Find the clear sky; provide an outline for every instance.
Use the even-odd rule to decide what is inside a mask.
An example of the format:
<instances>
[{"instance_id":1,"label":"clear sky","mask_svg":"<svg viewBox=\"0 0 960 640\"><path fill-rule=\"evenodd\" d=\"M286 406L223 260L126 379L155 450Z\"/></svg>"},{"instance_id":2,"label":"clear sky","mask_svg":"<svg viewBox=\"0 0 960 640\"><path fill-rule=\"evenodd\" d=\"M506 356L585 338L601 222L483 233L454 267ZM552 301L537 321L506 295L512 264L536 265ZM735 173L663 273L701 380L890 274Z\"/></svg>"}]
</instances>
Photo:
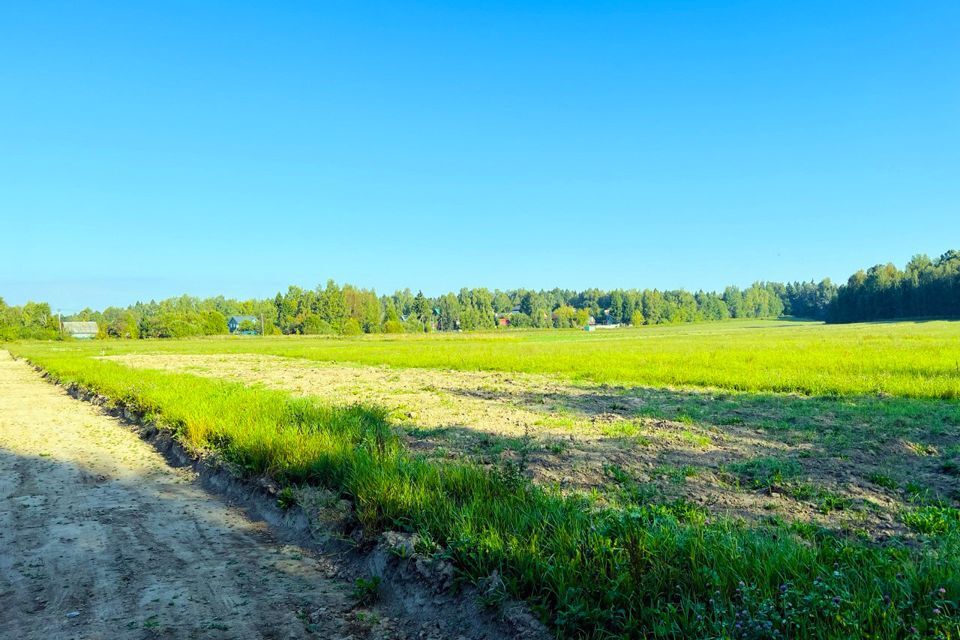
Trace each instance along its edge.
<instances>
[{"instance_id":1,"label":"clear sky","mask_svg":"<svg viewBox=\"0 0 960 640\"><path fill-rule=\"evenodd\" d=\"M68 311L180 294L263 297L294 283L309 287L330 277L386 292L406 285L433 295L464 286L718 288L757 280L844 279L857 268L960 246L960 1L660 2L241 2L237 1L57 2L35 0L0 4L0 293L10 304L38 298Z\"/></svg>"}]
</instances>

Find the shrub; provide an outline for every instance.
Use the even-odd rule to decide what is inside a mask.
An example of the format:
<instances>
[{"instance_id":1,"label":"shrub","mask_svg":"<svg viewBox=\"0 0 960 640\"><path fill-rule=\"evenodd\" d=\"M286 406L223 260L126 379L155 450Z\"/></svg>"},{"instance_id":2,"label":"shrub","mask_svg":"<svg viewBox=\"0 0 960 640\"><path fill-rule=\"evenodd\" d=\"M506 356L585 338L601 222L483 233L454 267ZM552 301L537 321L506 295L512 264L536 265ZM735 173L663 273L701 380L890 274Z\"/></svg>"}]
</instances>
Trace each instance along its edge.
<instances>
[{"instance_id":1,"label":"shrub","mask_svg":"<svg viewBox=\"0 0 960 640\"><path fill-rule=\"evenodd\" d=\"M392 334L397 334L405 332L404 325L398 320L388 320L384 325L384 329L385 333Z\"/></svg>"},{"instance_id":2,"label":"shrub","mask_svg":"<svg viewBox=\"0 0 960 640\"><path fill-rule=\"evenodd\" d=\"M361 327L359 323L355 318L349 318L343 322L343 326L341 332L344 335L352 336L353 335L359 335L363 333Z\"/></svg>"}]
</instances>

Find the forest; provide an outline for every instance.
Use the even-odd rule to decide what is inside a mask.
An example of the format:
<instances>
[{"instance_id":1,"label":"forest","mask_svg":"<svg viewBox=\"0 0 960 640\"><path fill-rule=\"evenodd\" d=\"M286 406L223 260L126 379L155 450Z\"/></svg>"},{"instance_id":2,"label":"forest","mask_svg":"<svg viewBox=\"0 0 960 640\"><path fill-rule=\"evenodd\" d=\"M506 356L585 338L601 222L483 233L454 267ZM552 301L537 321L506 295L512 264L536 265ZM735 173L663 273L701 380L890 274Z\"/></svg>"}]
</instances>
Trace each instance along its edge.
<instances>
[{"instance_id":1,"label":"forest","mask_svg":"<svg viewBox=\"0 0 960 640\"><path fill-rule=\"evenodd\" d=\"M724 320L730 318L773 318L787 316L839 323L902 318L960 318L960 251L950 250L936 259L917 254L902 271L890 263L855 272L844 285L836 286L829 280L787 283L757 282L744 289L732 285L721 292L646 289L526 290L494 290L470 287L431 298L407 288L381 297L374 291L332 281L311 290L292 285L272 298L239 300L222 297L199 298L188 295L96 311L89 308L61 319L96 321L104 338L174 338L228 333L227 320L232 314L257 317L257 328L267 334L335 334L388 333L527 328L580 328L590 323L612 325L652 325ZM0 340L59 338L59 323L49 304L29 302L21 306L9 306L0 297Z\"/></svg>"},{"instance_id":2,"label":"forest","mask_svg":"<svg viewBox=\"0 0 960 640\"><path fill-rule=\"evenodd\" d=\"M914 256L902 271L892 264L877 265L865 271L861 270L852 275L845 286L840 287L828 310L826 318L829 322L859 322L864 321L930 317L937 318L960 318L960 251L950 249L934 261L925 255Z\"/></svg>"}]
</instances>

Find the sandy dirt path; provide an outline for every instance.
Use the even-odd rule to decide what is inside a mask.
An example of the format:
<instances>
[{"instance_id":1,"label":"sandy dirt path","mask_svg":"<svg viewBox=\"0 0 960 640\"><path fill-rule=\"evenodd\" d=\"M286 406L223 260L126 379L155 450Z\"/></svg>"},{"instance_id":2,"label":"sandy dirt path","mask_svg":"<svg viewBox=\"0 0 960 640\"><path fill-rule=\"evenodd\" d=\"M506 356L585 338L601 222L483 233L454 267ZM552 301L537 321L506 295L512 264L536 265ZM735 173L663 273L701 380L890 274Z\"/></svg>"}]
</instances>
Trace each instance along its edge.
<instances>
[{"instance_id":1,"label":"sandy dirt path","mask_svg":"<svg viewBox=\"0 0 960 640\"><path fill-rule=\"evenodd\" d=\"M326 609L311 637L328 638L364 637L369 629L358 629L349 594L352 585L329 577L322 556L275 541L265 527L203 490L191 471L173 468L148 444L91 405L72 399L60 388L43 381L33 369L0 350L0 638L296 638L308 635L300 610Z\"/></svg>"}]
</instances>

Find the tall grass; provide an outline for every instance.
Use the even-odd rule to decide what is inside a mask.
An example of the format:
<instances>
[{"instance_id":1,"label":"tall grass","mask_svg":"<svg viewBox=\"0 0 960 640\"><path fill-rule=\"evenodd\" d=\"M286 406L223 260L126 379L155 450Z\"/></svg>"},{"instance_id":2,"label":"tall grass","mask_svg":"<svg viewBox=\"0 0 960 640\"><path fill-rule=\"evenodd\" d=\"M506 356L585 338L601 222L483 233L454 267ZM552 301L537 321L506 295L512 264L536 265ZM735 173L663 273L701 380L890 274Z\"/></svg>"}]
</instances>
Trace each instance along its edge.
<instances>
[{"instance_id":1,"label":"tall grass","mask_svg":"<svg viewBox=\"0 0 960 640\"><path fill-rule=\"evenodd\" d=\"M956 531L934 538L921 547L873 546L821 533L780 526L747 527L725 519L714 519L686 503L652 504L626 499L614 506L535 487L514 473L492 473L467 464L429 462L405 452L379 409L363 407L333 408L279 392L186 375L134 369L36 345L13 345L11 350L39 365L63 382L75 383L157 417L191 447L215 449L248 474L268 473L284 482L310 483L331 489L354 501L358 523L372 531L394 528L417 532L438 544L466 577L479 578L498 570L508 593L528 600L561 637L719 637L742 638L957 637L960 632L957 604L960 593L960 552Z\"/></svg>"}]
</instances>

